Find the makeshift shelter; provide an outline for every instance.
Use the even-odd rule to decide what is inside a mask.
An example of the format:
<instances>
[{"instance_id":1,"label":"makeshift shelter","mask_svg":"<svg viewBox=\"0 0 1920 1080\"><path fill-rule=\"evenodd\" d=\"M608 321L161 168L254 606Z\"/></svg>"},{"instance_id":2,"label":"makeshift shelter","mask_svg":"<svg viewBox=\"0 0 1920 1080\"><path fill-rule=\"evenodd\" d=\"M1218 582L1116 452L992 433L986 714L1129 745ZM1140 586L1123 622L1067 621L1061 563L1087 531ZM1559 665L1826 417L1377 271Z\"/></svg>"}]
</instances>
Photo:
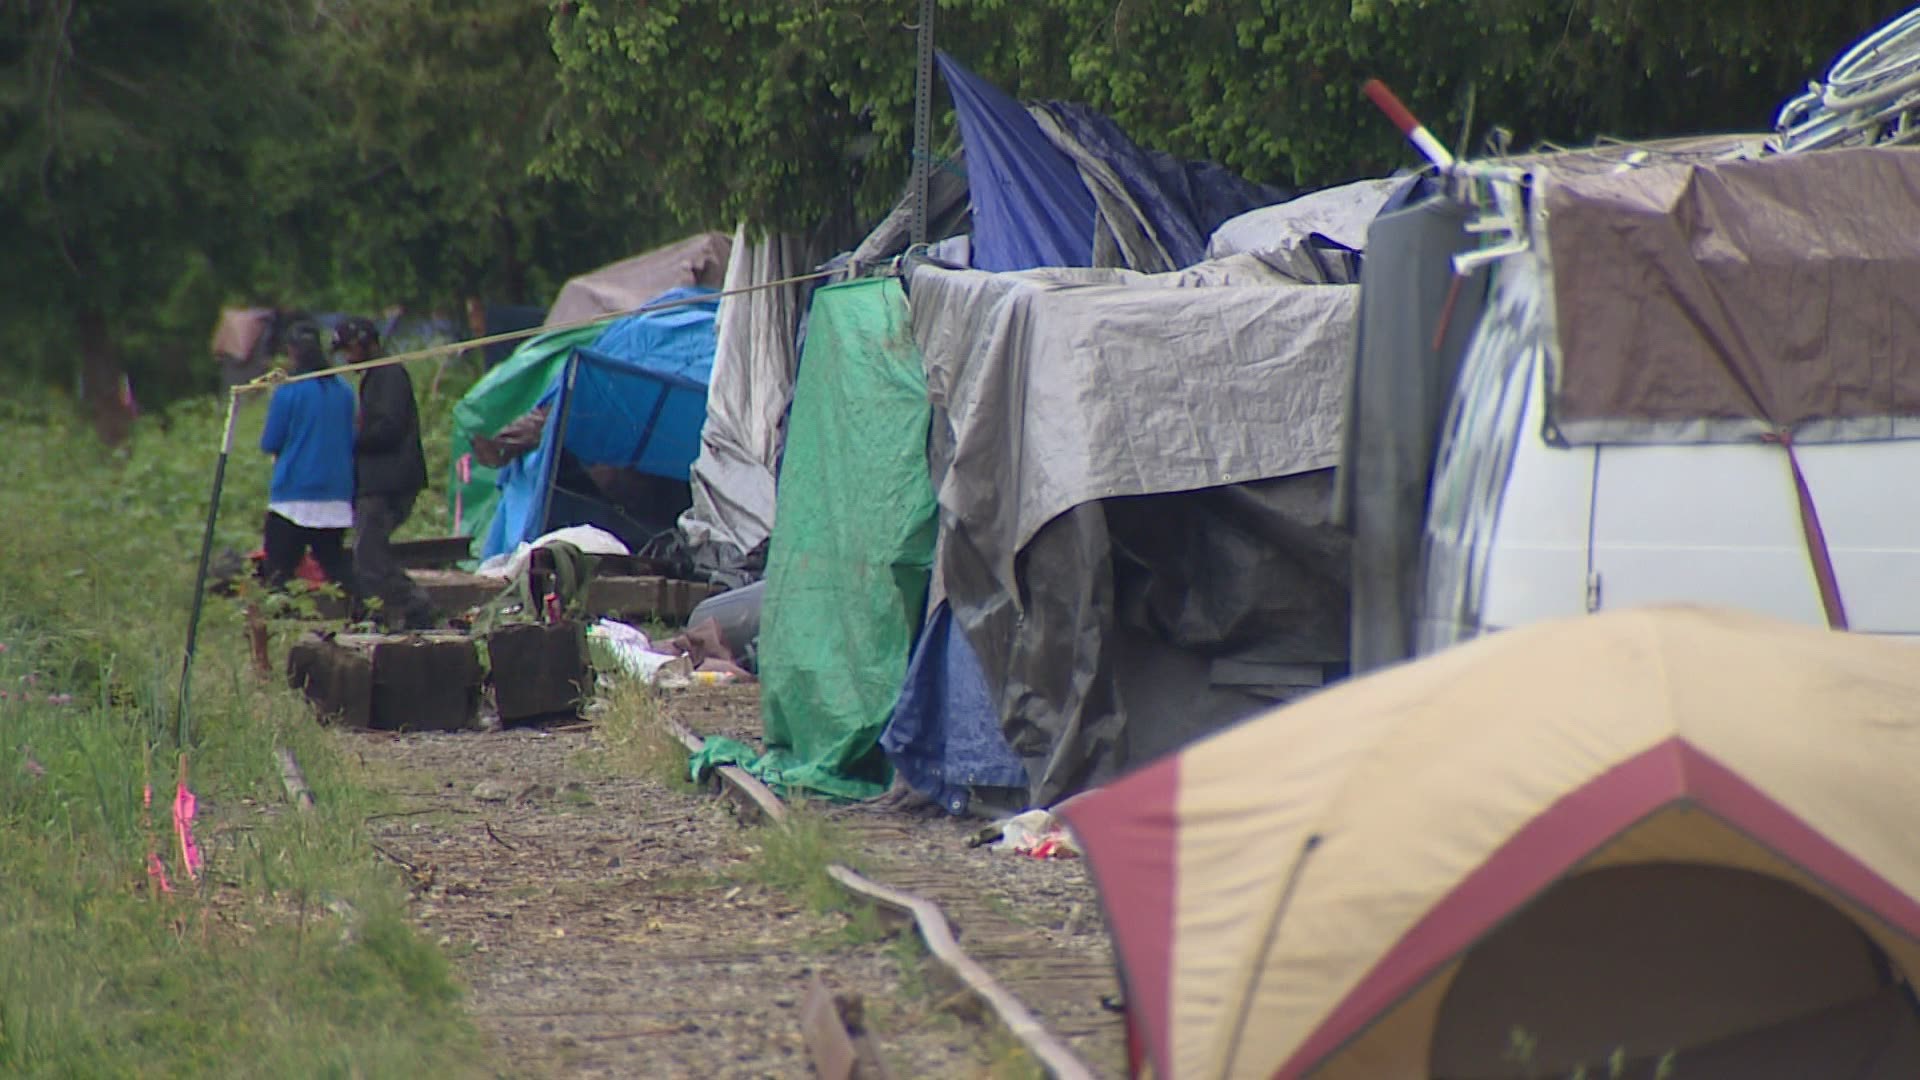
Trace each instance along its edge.
<instances>
[{"instance_id":1,"label":"makeshift shelter","mask_svg":"<svg viewBox=\"0 0 1920 1080\"><path fill-rule=\"evenodd\" d=\"M1122 973L1135 1054L1161 1077L1422 1077L1509 1080L1561 1077L1620 1053L1630 1077L1651 1077L1665 1055L1682 1079L1920 1076L1920 1022L1910 984L1920 973L1920 811L1910 792L1920 761L1920 670L1911 645L1707 609L1659 607L1595 615L1511 630L1348 683L1190 746L1064 808L1100 886Z\"/></svg>"},{"instance_id":2,"label":"makeshift shelter","mask_svg":"<svg viewBox=\"0 0 1920 1080\"><path fill-rule=\"evenodd\" d=\"M1044 806L1341 672L1346 650L1345 539L1325 522L1357 288L1292 284L1251 258L1162 276L1091 270L990 274L917 265L909 279L915 333L925 356L934 415L931 457L942 514L939 583L992 688L1003 735L1027 765L1029 802Z\"/></svg>"},{"instance_id":3,"label":"makeshift shelter","mask_svg":"<svg viewBox=\"0 0 1920 1080\"><path fill-rule=\"evenodd\" d=\"M717 289L727 271L732 241L723 233L704 232L569 279L558 293L546 316L545 325L551 327L636 309L670 289L698 286Z\"/></svg>"},{"instance_id":4,"label":"makeshift shelter","mask_svg":"<svg viewBox=\"0 0 1920 1080\"><path fill-rule=\"evenodd\" d=\"M483 557L499 555L552 529L568 525L591 524L604 528L635 548L669 528L685 507L684 494L706 412L706 392L714 355L714 325L719 296L713 289L674 289L654 299L672 305L613 322L590 346L575 344L535 405L549 410L538 449L517 458L498 473L499 506L484 540ZM599 493L562 481L568 459L581 466L606 465L667 481L684 496L677 503L652 507L615 507Z\"/></svg>"},{"instance_id":5,"label":"makeshift shelter","mask_svg":"<svg viewBox=\"0 0 1920 1080\"><path fill-rule=\"evenodd\" d=\"M274 351L279 344L276 333L281 323L280 313L274 308L224 308L220 312L210 344L211 353L220 370L223 388L247 382L265 373L271 365Z\"/></svg>"},{"instance_id":6,"label":"makeshift shelter","mask_svg":"<svg viewBox=\"0 0 1920 1080\"><path fill-rule=\"evenodd\" d=\"M597 341L607 328L599 325L541 334L526 341L507 359L490 370L456 403L452 415L450 473L447 486L449 507L456 534L483 539L491 529L498 501L498 471L475 461L472 454L474 438L490 436L532 409L546 393L575 347Z\"/></svg>"},{"instance_id":7,"label":"makeshift shelter","mask_svg":"<svg viewBox=\"0 0 1920 1080\"><path fill-rule=\"evenodd\" d=\"M900 689L915 631L923 618L935 530L935 507L926 469L927 387L899 279L886 276L836 285L816 291L799 374L767 570L759 653L766 754L754 758L737 745L705 755L703 763L734 759L776 786L843 798L867 798L884 790L890 773L877 743Z\"/></svg>"}]
</instances>

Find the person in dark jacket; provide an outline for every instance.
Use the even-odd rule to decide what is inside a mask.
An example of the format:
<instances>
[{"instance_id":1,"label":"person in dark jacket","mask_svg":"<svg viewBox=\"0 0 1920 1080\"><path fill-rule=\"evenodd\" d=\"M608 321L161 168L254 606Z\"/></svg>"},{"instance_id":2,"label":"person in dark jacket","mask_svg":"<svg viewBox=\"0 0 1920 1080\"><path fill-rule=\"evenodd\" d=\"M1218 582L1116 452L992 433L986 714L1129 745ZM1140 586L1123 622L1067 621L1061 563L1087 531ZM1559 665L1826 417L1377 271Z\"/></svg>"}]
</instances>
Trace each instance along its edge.
<instances>
[{"instance_id":1,"label":"person in dark jacket","mask_svg":"<svg viewBox=\"0 0 1920 1080\"><path fill-rule=\"evenodd\" d=\"M344 548L344 537L353 520L355 392L340 377L329 375L279 386L272 394L260 443L261 450L275 458L263 535L264 559L258 571L268 587L281 588L293 577L309 549L327 577L351 592L354 583ZM292 375L307 375L327 369L318 325L302 319L289 326L284 343Z\"/></svg>"},{"instance_id":2,"label":"person in dark jacket","mask_svg":"<svg viewBox=\"0 0 1920 1080\"><path fill-rule=\"evenodd\" d=\"M409 518L417 497L426 485L426 467L412 382L403 365L393 364L365 370L359 385L359 426L355 443L354 572L362 597L377 596L381 601L380 621L395 629L429 629L435 622L428 597L400 564L391 547L393 533ZM348 364L374 359L381 354L379 332L368 319L356 317L343 320L335 329L334 345Z\"/></svg>"}]
</instances>

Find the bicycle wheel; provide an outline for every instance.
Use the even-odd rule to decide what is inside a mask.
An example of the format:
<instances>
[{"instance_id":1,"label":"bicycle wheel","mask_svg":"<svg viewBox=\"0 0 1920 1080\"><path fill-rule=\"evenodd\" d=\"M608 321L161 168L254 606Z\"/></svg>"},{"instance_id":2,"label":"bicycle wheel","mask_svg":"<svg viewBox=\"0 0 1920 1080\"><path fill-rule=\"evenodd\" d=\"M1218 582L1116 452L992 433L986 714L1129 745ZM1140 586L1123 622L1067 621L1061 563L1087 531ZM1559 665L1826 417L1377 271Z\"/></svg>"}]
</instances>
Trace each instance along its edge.
<instances>
[{"instance_id":1,"label":"bicycle wheel","mask_svg":"<svg viewBox=\"0 0 1920 1080\"><path fill-rule=\"evenodd\" d=\"M1920 81L1920 8L1915 8L1890 22L1856 44L1836 61L1829 72L1823 99L1829 109L1843 111L1870 107L1902 92Z\"/></svg>"}]
</instances>

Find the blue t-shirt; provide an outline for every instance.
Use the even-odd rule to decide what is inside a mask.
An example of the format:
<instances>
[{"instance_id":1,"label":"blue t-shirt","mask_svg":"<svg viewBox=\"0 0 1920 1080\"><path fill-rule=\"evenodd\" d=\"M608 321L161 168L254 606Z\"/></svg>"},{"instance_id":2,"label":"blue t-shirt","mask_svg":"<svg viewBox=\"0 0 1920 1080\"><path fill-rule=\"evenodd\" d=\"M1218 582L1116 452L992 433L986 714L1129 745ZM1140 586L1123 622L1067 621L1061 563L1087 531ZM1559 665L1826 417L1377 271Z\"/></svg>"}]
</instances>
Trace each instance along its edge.
<instances>
[{"instance_id":1,"label":"blue t-shirt","mask_svg":"<svg viewBox=\"0 0 1920 1080\"><path fill-rule=\"evenodd\" d=\"M270 487L270 501L351 501L354 494L355 397L350 386L336 376L282 385L273 392L260 444L262 451L277 455Z\"/></svg>"}]
</instances>

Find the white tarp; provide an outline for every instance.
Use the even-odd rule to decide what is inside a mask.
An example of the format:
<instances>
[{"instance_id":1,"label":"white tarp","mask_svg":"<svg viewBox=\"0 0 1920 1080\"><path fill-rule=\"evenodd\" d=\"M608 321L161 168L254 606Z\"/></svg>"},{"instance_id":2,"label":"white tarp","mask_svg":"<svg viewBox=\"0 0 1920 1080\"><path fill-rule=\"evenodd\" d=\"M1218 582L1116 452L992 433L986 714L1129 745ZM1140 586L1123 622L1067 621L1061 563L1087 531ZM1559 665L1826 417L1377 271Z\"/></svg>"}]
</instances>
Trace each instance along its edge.
<instances>
[{"instance_id":1,"label":"white tarp","mask_svg":"<svg viewBox=\"0 0 1920 1080\"><path fill-rule=\"evenodd\" d=\"M680 530L688 548L702 568L732 568L770 536L775 512L775 469L783 437L782 421L792 393L797 358L795 343L800 314L810 293L809 284L795 284L728 296L721 301L717 325L717 340L699 456L692 467L693 506L680 517ZM730 292L806 273L810 267L800 240L772 235L750 242L743 225L734 236L723 291Z\"/></svg>"},{"instance_id":2,"label":"white tarp","mask_svg":"<svg viewBox=\"0 0 1920 1080\"><path fill-rule=\"evenodd\" d=\"M1368 227L1392 193L1410 178L1391 178L1360 181L1309 193L1286 202L1246 212L1219 225L1208 242L1208 256L1211 260L1242 253L1260 256L1290 276L1309 283L1322 280L1306 251L1308 239L1317 234L1353 250L1364 250Z\"/></svg>"}]
</instances>

